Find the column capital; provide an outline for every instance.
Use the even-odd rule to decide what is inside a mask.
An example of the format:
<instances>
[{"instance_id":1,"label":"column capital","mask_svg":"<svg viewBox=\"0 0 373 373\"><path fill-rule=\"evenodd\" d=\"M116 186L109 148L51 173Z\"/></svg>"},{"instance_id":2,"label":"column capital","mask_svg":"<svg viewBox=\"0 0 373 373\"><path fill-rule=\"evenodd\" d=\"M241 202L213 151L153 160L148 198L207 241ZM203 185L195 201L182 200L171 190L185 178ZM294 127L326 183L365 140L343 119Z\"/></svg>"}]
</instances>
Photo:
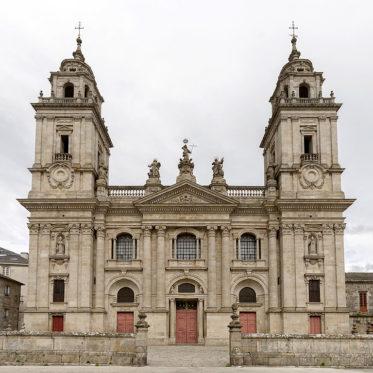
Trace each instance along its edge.
<instances>
[{"instance_id":1,"label":"column capital","mask_svg":"<svg viewBox=\"0 0 373 373\"><path fill-rule=\"evenodd\" d=\"M42 224L44 225L40 225L41 234L45 235L49 235L51 231L51 224Z\"/></svg>"},{"instance_id":2,"label":"column capital","mask_svg":"<svg viewBox=\"0 0 373 373\"><path fill-rule=\"evenodd\" d=\"M303 235L305 226L301 224L294 224L293 229L294 227L294 233L297 235Z\"/></svg>"},{"instance_id":3,"label":"column capital","mask_svg":"<svg viewBox=\"0 0 373 373\"><path fill-rule=\"evenodd\" d=\"M155 226L155 228L157 231L157 235L159 236L163 236L165 235L166 227L167 226Z\"/></svg>"},{"instance_id":4,"label":"column capital","mask_svg":"<svg viewBox=\"0 0 373 373\"><path fill-rule=\"evenodd\" d=\"M96 230L97 237L104 238L105 236L105 231L106 229L104 225L97 225L93 228Z\"/></svg>"},{"instance_id":5,"label":"column capital","mask_svg":"<svg viewBox=\"0 0 373 373\"><path fill-rule=\"evenodd\" d=\"M336 234L343 234L345 229L346 225L345 223L342 223L338 224L334 224L334 230Z\"/></svg>"},{"instance_id":6,"label":"column capital","mask_svg":"<svg viewBox=\"0 0 373 373\"><path fill-rule=\"evenodd\" d=\"M227 225L225 226L221 226L222 233L223 237L229 237L230 232L231 228L231 226Z\"/></svg>"},{"instance_id":7,"label":"column capital","mask_svg":"<svg viewBox=\"0 0 373 373\"><path fill-rule=\"evenodd\" d=\"M71 235L79 235L80 231L80 224L70 224L69 227L69 231Z\"/></svg>"},{"instance_id":8,"label":"column capital","mask_svg":"<svg viewBox=\"0 0 373 373\"><path fill-rule=\"evenodd\" d=\"M216 226L207 226L208 236L211 237L215 236L216 231L218 227Z\"/></svg>"},{"instance_id":9,"label":"column capital","mask_svg":"<svg viewBox=\"0 0 373 373\"><path fill-rule=\"evenodd\" d=\"M283 235L289 235L293 233L293 224L282 224L281 227L281 231Z\"/></svg>"},{"instance_id":10,"label":"column capital","mask_svg":"<svg viewBox=\"0 0 373 373\"><path fill-rule=\"evenodd\" d=\"M269 237L276 237L277 233L278 229L279 231L279 227L280 226L271 224L269 225L267 230L268 230Z\"/></svg>"},{"instance_id":11,"label":"column capital","mask_svg":"<svg viewBox=\"0 0 373 373\"><path fill-rule=\"evenodd\" d=\"M81 226L82 234L85 235L92 235L93 231L92 228L92 224L91 224L85 223L87 224L82 224Z\"/></svg>"},{"instance_id":12,"label":"column capital","mask_svg":"<svg viewBox=\"0 0 373 373\"><path fill-rule=\"evenodd\" d=\"M324 235L332 235L333 233L333 224L323 224L322 227L322 231Z\"/></svg>"},{"instance_id":13,"label":"column capital","mask_svg":"<svg viewBox=\"0 0 373 373\"><path fill-rule=\"evenodd\" d=\"M145 236L149 237L151 234L152 226L142 226L141 228L143 232L144 236Z\"/></svg>"},{"instance_id":14,"label":"column capital","mask_svg":"<svg viewBox=\"0 0 373 373\"><path fill-rule=\"evenodd\" d=\"M39 232L39 224L28 223L27 225L29 230L29 234L31 235L34 234L38 234Z\"/></svg>"}]
</instances>

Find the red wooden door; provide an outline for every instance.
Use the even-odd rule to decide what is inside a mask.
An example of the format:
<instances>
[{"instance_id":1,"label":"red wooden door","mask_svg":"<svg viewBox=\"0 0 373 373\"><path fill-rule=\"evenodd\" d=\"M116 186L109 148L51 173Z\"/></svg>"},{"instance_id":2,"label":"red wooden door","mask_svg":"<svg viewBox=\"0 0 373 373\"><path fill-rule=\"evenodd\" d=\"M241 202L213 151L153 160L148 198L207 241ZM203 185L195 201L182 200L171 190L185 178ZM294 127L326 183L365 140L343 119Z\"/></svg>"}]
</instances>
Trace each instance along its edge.
<instances>
[{"instance_id":1,"label":"red wooden door","mask_svg":"<svg viewBox=\"0 0 373 373\"><path fill-rule=\"evenodd\" d=\"M240 312L240 316L241 330L242 333L256 333L256 313L254 312Z\"/></svg>"},{"instance_id":2,"label":"red wooden door","mask_svg":"<svg viewBox=\"0 0 373 373\"><path fill-rule=\"evenodd\" d=\"M64 329L64 321L63 316L59 316L55 315L57 316L52 316L52 331L55 332L62 332Z\"/></svg>"},{"instance_id":3,"label":"red wooden door","mask_svg":"<svg viewBox=\"0 0 373 373\"><path fill-rule=\"evenodd\" d=\"M120 333L133 333L134 331L134 316L133 312L117 312L117 332Z\"/></svg>"},{"instance_id":4,"label":"red wooden door","mask_svg":"<svg viewBox=\"0 0 373 373\"><path fill-rule=\"evenodd\" d=\"M310 316L309 323L310 321L310 334L321 334L321 317L319 316Z\"/></svg>"},{"instance_id":5,"label":"red wooden door","mask_svg":"<svg viewBox=\"0 0 373 373\"><path fill-rule=\"evenodd\" d=\"M181 343L186 344L197 343L197 309L177 309L176 312L176 343Z\"/></svg>"}]
</instances>

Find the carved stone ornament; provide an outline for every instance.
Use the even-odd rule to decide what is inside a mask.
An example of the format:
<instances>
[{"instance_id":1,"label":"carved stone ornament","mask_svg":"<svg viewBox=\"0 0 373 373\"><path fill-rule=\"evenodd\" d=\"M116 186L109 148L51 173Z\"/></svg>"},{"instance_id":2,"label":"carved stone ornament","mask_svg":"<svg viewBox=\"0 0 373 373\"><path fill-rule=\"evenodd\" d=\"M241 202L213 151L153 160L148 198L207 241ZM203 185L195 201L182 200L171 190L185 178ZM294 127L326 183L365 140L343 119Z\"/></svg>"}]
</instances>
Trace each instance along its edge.
<instances>
[{"instance_id":1,"label":"carved stone ornament","mask_svg":"<svg viewBox=\"0 0 373 373\"><path fill-rule=\"evenodd\" d=\"M179 174L177 178L177 182L179 182L185 180L191 180L195 182L196 180L195 176L193 174L194 164L192 160L189 155L191 154L191 151L190 151L185 143L183 147L182 148L183 152L183 156L179 161L178 167L179 169Z\"/></svg>"},{"instance_id":2,"label":"carved stone ornament","mask_svg":"<svg viewBox=\"0 0 373 373\"><path fill-rule=\"evenodd\" d=\"M74 172L69 164L65 163L55 163L49 167L47 171L47 177L50 184L52 188L57 189L67 189L71 187L73 183L74 177Z\"/></svg>"},{"instance_id":3,"label":"carved stone ornament","mask_svg":"<svg viewBox=\"0 0 373 373\"><path fill-rule=\"evenodd\" d=\"M315 164L307 164L302 167L299 171L299 178L301 186L305 189L315 189L315 188L319 189L323 186L325 179L325 172L323 168L319 165Z\"/></svg>"},{"instance_id":4,"label":"carved stone ornament","mask_svg":"<svg viewBox=\"0 0 373 373\"><path fill-rule=\"evenodd\" d=\"M64 255L65 253L65 238L63 234L59 234L57 237L56 242L56 254L59 255Z\"/></svg>"}]
</instances>

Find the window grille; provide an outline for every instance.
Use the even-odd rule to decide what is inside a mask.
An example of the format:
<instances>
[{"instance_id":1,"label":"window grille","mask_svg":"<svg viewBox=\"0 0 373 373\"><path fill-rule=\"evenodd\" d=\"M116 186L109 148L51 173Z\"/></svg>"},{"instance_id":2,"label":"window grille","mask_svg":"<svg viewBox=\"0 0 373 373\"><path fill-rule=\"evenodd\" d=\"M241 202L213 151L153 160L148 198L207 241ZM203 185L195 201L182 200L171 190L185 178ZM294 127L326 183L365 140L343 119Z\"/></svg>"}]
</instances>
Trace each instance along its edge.
<instances>
[{"instance_id":1,"label":"window grille","mask_svg":"<svg viewBox=\"0 0 373 373\"><path fill-rule=\"evenodd\" d=\"M118 235L116 242L116 258L117 260L126 261L130 261L134 259L135 257L135 248L134 241L131 235L129 234L124 234L119 236Z\"/></svg>"},{"instance_id":2,"label":"window grille","mask_svg":"<svg viewBox=\"0 0 373 373\"><path fill-rule=\"evenodd\" d=\"M251 288L250 287L246 287L242 289L241 290L239 293L239 302L242 303L256 303L256 295L255 291Z\"/></svg>"},{"instance_id":3,"label":"window grille","mask_svg":"<svg viewBox=\"0 0 373 373\"><path fill-rule=\"evenodd\" d=\"M360 293L359 291L359 296L360 312L367 312L367 292L365 291L361 291Z\"/></svg>"},{"instance_id":4,"label":"window grille","mask_svg":"<svg viewBox=\"0 0 373 373\"><path fill-rule=\"evenodd\" d=\"M197 259L197 240L195 236L191 234L181 234L177 237L176 244L176 259L181 260L193 260Z\"/></svg>"},{"instance_id":5,"label":"window grille","mask_svg":"<svg viewBox=\"0 0 373 373\"><path fill-rule=\"evenodd\" d=\"M124 287L120 289L117 294L117 302L120 303L133 303L134 301L134 293L132 289L128 287Z\"/></svg>"},{"instance_id":6,"label":"window grille","mask_svg":"<svg viewBox=\"0 0 373 373\"><path fill-rule=\"evenodd\" d=\"M239 251L240 257L238 258L244 261L252 261L256 260L256 237L250 234L243 234L241 237L239 244L240 244L240 249Z\"/></svg>"},{"instance_id":7,"label":"window grille","mask_svg":"<svg viewBox=\"0 0 373 373\"><path fill-rule=\"evenodd\" d=\"M309 302L320 302L320 280L309 280Z\"/></svg>"}]
</instances>

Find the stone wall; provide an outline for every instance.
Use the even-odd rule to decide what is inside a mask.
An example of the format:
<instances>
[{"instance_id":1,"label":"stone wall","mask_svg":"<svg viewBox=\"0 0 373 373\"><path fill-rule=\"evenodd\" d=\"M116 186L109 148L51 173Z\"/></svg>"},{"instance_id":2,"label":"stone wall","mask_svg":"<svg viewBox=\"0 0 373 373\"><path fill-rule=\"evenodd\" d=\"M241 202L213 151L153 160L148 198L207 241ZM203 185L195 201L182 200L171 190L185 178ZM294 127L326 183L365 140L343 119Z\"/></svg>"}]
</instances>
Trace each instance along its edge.
<instances>
[{"instance_id":1,"label":"stone wall","mask_svg":"<svg viewBox=\"0 0 373 373\"><path fill-rule=\"evenodd\" d=\"M98 365L120 365L124 366L135 365L146 365L147 355L147 330L141 330L136 334L82 333L52 333L18 332L0 332L0 365L46 365L50 364L61 365L87 365L91 364Z\"/></svg>"},{"instance_id":2,"label":"stone wall","mask_svg":"<svg viewBox=\"0 0 373 373\"><path fill-rule=\"evenodd\" d=\"M349 367L353 368L373 366L373 336L369 335L338 335L334 336L328 335L280 335L260 334L244 335L231 330L230 357L231 365L240 365L253 366L257 365L274 366L302 366Z\"/></svg>"}]
</instances>

